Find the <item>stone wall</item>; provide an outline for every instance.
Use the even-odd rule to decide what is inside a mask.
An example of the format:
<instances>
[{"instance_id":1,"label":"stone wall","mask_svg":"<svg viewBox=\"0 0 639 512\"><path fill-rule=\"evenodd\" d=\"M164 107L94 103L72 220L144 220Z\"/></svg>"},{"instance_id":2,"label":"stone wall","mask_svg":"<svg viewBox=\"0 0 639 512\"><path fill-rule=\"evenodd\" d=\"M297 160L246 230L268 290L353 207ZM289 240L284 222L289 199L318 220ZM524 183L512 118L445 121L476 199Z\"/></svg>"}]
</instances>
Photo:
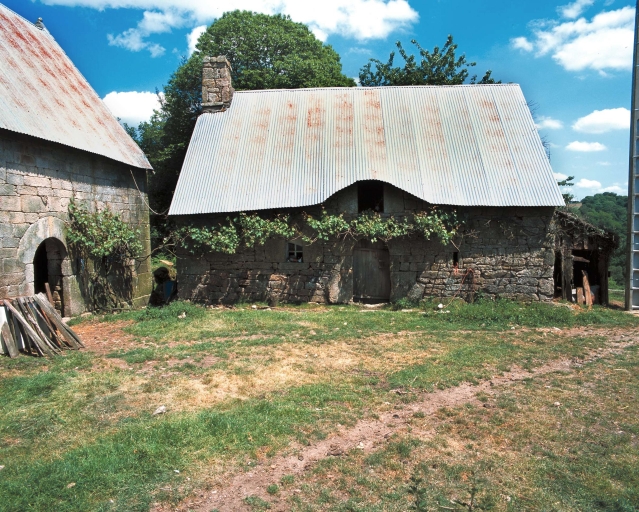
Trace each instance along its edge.
<instances>
[{"instance_id":1,"label":"stone wall","mask_svg":"<svg viewBox=\"0 0 639 512\"><path fill-rule=\"evenodd\" d=\"M52 282L59 283L59 290L51 290L62 296L65 315L74 315L85 311L87 290L85 262L79 261L70 253L65 238L65 222L68 218L68 206L71 198L91 208L110 208L140 231L145 256L150 254L149 216L145 201L140 195L131 175L131 170L142 193L146 196L146 171L132 168L107 158L31 137L0 130L0 299L34 293L34 276L33 257L39 245L46 239L54 238L61 242L63 250L51 251L51 259L62 258L60 276L53 276ZM152 285L149 257L143 257L132 266L132 279L122 285L128 287L132 305L146 304Z\"/></svg>"},{"instance_id":2,"label":"stone wall","mask_svg":"<svg viewBox=\"0 0 639 512\"><path fill-rule=\"evenodd\" d=\"M469 300L480 294L490 297L505 297L523 300L550 300L554 296L553 273L554 258L552 226L553 208L509 207L460 207L457 214L466 219L465 235L457 247L418 237L390 240L387 245L390 255L391 301L406 297L416 300L426 297L442 298L457 295ZM347 303L353 299L353 251L358 241L349 239L304 245L304 263L286 263L286 240L272 239L262 246L244 249L233 255L215 253L193 256L185 251L179 252L178 267L179 297L207 303L234 302L239 300L258 301L273 299L290 302ZM418 212L428 207L422 200L387 184L384 191L384 211L396 214ZM331 213L357 214L357 188L352 185L332 196L324 206ZM224 216L211 216L179 218L183 221L210 225L222 221ZM303 209L308 213L318 215L319 206ZM298 216L302 210L289 212Z\"/></svg>"},{"instance_id":3,"label":"stone wall","mask_svg":"<svg viewBox=\"0 0 639 512\"><path fill-rule=\"evenodd\" d=\"M214 57L205 56L203 60L202 89L202 108L203 112L216 112L224 110L230 107L234 92L232 85L231 74L232 70L229 62L224 56Z\"/></svg>"}]
</instances>

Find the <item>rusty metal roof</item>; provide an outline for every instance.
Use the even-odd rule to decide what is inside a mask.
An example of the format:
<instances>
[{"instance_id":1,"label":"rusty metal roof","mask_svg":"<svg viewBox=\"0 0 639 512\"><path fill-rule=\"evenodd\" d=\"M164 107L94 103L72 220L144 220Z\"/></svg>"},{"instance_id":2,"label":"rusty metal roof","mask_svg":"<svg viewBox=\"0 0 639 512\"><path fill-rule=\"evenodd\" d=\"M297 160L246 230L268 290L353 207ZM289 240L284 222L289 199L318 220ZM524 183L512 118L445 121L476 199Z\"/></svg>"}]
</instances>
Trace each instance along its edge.
<instances>
[{"instance_id":1,"label":"rusty metal roof","mask_svg":"<svg viewBox=\"0 0 639 512\"><path fill-rule=\"evenodd\" d=\"M337 88L236 92L230 108L222 113L207 113L200 116L191 140L170 210L172 215L243 211L304 206L321 203L338 191L360 180L382 180L433 204L503 206L560 206L564 202L520 86L494 85L381 87L377 88Z\"/></svg>"},{"instance_id":2,"label":"rusty metal roof","mask_svg":"<svg viewBox=\"0 0 639 512\"><path fill-rule=\"evenodd\" d=\"M107 157L139 168L150 169L150 165L143 152L120 125L97 94L46 29L41 30L0 3L0 128L36 137Z\"/></svg>"}]
</instances>

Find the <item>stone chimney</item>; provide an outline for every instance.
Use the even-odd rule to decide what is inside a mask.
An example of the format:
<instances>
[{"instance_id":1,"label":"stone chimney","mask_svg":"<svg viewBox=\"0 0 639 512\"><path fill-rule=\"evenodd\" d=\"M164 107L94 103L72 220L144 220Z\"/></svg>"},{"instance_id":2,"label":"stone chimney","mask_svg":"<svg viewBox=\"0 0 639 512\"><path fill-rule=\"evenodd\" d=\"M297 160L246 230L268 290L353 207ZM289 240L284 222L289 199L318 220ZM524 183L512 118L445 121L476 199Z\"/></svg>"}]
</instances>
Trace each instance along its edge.
<instances>
[{"instance_id":1,"label":"stone chimney","mask_svg":"<svg viewBox=\"0 0 639 512\"><path fill-rule=\"evenodd\" d=\"M202 89L202 107L203 113L211 113L223 111L230 107L234 91L231 81L231 65L224 55L216 57L204 57L203 62Z\"/></svg>"}]
</instances>

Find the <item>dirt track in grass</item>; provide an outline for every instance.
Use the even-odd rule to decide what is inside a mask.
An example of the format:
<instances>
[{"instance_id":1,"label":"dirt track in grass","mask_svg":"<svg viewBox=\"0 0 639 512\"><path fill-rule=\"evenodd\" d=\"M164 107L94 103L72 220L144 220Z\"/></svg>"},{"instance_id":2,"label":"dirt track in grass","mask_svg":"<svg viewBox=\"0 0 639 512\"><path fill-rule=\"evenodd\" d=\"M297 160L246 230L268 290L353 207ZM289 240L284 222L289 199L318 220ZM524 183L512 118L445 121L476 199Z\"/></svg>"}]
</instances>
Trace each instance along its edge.
<instances>
[{"instance_id":1,"label":"dirt track in grass","mask_svg":"<svg viewBox=\"0 0 639 512\"><path fill-rule=\"evenodd\" d=\"M255 510L244 501L248 496L259 497L272 503L270 510L279 511L290 510L289 497L300 490L293 488L282 489L275 500L265 491L270 484L279 483L284 475L300 475L309 470L318 462L329 457L338 457L358 448L365 453L373 453L396 435L403 435L409 427L410 420L416 413L431 417L440 409L469 404L478 407L491 407L491 403L478 400L477 395L481 393L491 396L496 388L510 385L530 378L555 372L568 372L584 364L612 355L621 353L627 347L639 344L639 339L634 336L630 339L626 336L616 333L609 337L606 347L591 351L584 359L562 359L554 361L530 371L515 367L510 371L475 385L465 383L456 387L430 393L423 393L419 400L400 408L379 414L376 420L361 420L352 428L341 427L327 439L304 446L292 444L286 453L272 458L240 473L227 476L222 485L195 494L177 507L163 505L153 510L157 512L172 510L209 512L213 510L224 511L245 511ZM437 418L428 423L428 429L411 427L411 435L426 438L432 436L437 424ZM405 390L396 390L398 394Z\"/></svg>"}]
</instances>

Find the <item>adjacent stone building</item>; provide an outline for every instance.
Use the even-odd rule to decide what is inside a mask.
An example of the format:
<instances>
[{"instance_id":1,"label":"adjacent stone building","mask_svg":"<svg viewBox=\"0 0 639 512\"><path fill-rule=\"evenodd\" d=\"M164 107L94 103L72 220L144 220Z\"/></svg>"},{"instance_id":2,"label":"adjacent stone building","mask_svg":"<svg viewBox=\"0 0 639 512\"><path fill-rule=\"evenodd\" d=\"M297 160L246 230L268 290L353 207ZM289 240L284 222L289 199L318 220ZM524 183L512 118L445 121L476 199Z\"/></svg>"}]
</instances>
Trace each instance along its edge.
<instances>
[{"instance_id":1,"label":"adjacent stone building","mask_svg":"<svg viewBox=\"0 0 639 512\"><path fill-rule=\"evenodd\" d=\"M146 199L146 173L151 168L145 156L116 120L40 21L34 25L0 4L0 300L44 291L47 282L57 308L65 316L80 314L87 309L92 286L88 279L88 267L92 264L74 255L66 240L68 205L72 199L90 209L110 208L139 231L145 254L113 282L130 305L145 304L151 291L149 217Z\"/></svg>"},{"instance_id":2,"label":"adjacent stone building","mask_svg":"<svg viewBox=\"0 0 639 512\"><path fill-rule=\"evenodd\" d=\"M197 121L169 214L180 224L215 226L238 212L257 212L266 217L285 213L301 226L306 213L318 217L322 210L351 219L369 209L400 219L437 207L455 211L464 222L462 233L449 245L415 235L376 243L348 236L313 243L275 238L233 254L191 254L183 247L177 260L180 297L209 303L255 300L307 301L329 303L365 302L459 296L469 300L479 295L530 300L551 300L554 295L555 236L554 210L564 202L520 87L514 84L422 87L341 88L233 92L229 79L229 64L220 58L205 59L203 90L205 110ZM224 77L223 83L215 83L214 76Z\"/></svg>"}]
</instances>

